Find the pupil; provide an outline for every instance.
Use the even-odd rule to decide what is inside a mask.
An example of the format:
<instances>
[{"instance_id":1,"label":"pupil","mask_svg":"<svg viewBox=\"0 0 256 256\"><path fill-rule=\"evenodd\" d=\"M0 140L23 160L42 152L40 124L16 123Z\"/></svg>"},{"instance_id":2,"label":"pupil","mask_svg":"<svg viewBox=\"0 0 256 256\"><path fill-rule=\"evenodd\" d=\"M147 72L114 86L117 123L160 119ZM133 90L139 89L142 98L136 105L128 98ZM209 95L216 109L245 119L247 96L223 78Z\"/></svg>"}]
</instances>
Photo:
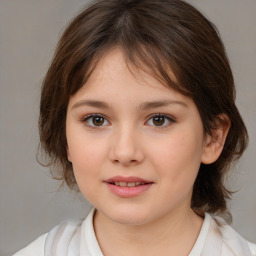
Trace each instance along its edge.
<instances>
[{"instance_id":1,"label":"pupil","mask_svg":"<svg viewBox=\"0 0 256 256\"><path fill-rule=\"evenodd\" d=\"M156 126L160 126L163 125L165 120L164 117L154 117L153 122Z\"/></svg>"},{"instance_id":2,"label":"pupil","mask_svg":"<svg viewBox=\"0 0 256 256\"><path fill-rule=\"evenodd\" d=\"M99 126L103 125L104 121L104 118L102 117L93 117L93 123L95 126Z\"/></svg>"}]
</instances>

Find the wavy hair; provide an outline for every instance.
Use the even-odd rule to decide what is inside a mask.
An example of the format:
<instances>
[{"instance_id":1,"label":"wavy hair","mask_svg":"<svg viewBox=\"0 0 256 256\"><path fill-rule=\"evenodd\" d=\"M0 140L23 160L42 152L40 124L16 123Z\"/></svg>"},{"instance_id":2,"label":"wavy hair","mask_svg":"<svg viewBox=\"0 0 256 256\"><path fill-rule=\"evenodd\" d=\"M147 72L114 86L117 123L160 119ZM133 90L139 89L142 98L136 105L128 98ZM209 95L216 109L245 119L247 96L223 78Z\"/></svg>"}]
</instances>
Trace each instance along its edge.
<instances>
[{"instance_id":1,"label":"wavy hair","mask_svg":"<svg viewBox=\"0 0 256 256\"><path fill-rule=\"evenodd\" d=\"M53 175L63 179L72 190L77 187L73 172L72 165L67 159L65 126L67 107L70 96L74 95L86 82L88 78L93 71L101 57L114 47L118 47L122 49L128 65L134 65L138 68L147 71L164 84L193 99L200 113L205 133L212 134L219 115L224 113L230 118L231 126L222 153L216 162L208 165L201 164L194 186L191 205L192 208L212 213L221 214L227 212L226 200L230 198L231 192L225 187L224 178L231 164L235 162L242 154L246 147L248 139L247 130L235 104L235 91L234 80L225 49L216 27L195 8L186 2L179 0L99 0L93 2L77 16L73 19L64 32L58 43L54 57L43 82L41 94L39 126L40 140L40 148L47 154L46 165L51 166ZM178 81L173 81L170 75L170 69Z\"/></svg>"}]
</instances>

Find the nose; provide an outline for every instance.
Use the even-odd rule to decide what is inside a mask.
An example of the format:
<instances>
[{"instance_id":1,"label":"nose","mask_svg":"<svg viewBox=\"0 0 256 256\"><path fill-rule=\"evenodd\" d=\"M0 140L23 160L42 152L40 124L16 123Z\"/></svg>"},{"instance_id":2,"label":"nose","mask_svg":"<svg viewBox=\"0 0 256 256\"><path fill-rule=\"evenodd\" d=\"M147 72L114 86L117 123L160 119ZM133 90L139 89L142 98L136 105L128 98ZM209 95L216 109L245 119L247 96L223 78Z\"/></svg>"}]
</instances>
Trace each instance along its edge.
<instances>
[{"instance_id":1,"label":"nose","mask_svg":"<svg viewBox=\"0 0 256 256\"><path fill-rule=\"evenodd\" d=\"M109 157L112 162L116 164L119 164L124 166L137 165L144 161L144 153L142 148L141 137L138 131L136 131L136 128L123 127L114 132L114 133L111 139L111 148L109 152Z\"/></svg>"}]
</instances>

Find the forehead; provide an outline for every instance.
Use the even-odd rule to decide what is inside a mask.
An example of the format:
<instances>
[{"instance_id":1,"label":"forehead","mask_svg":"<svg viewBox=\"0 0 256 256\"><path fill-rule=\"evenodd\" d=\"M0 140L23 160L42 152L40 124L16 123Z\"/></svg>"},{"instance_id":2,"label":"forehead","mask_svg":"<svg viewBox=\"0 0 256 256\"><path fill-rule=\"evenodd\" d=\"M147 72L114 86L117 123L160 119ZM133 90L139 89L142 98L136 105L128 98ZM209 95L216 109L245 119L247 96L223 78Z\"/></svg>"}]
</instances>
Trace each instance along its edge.
<instances>
[{"instance_id":1,"label":"forehead","mask_svg":"<svg viewBox=\"0 0 256 256\"><path fill-rule=\"evenodd\" d=\"M159 81L148 69L144 71L131 63L127 63L127 61L122 50L115 48L103 56L98 62L95 68L86 82L71 99L71 101L78 98L87 100L90 99L114 103L125 102L128 104L132 100L134 105L136 103L140 104L144 102L176 102L184 102L184 106L188 104L190 105L194 103L190 98L167 86ZM177 81L174 75L170 70L170 76L173 81ZM152 106L157 106L157 104L153 104Z\"/></svg>"},{"instance_id":2,"label":"forehead","mask_svg":"<svg viewBox=\"0 0 256 256\"><path fill-rule=\"evenodd\" d=\"M147 63L143 64L140 60L135 59L134 62L130 61L125 54L123 50L117 47L110 50L99 59L92 72L84 85L89 89L89 87L98 83L98 82L102 84L102 81L117 82L118 78L121 79L118 84L122 84L126 79L133 80L142 85L147 86L151 86L154 88L166 88L171 89L171 85L167 85L160 79L160 75L156 76L155 70L150 69ZM177 83L177 79L171 69L168 66L168 74L170 79L173 83Z\"/></svg>"}]
</instances>

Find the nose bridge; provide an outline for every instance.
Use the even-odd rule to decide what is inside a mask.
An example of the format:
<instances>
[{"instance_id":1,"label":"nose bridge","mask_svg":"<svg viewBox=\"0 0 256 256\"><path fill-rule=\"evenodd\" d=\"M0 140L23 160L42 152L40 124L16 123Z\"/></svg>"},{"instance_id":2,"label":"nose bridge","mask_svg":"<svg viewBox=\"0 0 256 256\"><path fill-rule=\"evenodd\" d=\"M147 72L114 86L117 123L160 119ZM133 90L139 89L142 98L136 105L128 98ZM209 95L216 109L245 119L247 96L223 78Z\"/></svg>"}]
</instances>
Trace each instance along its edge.
<instances>
[{"instance_id":1,"label":"nose bridge","mask_svg":"<svg viewBox=\"0 0 256 256\"><path fill-rule=\"evenodd\" d=\"M139 138L139 132L138 128L128 124L123 124L118 127L117 128L113 134L112 139L112 146L110 156L111 154L111 160L115 162L116 163L118 163L126 165L133 163L133 164L141 162L143 159L143 155L141 142Z\"/></svg>"}]
</instances>

